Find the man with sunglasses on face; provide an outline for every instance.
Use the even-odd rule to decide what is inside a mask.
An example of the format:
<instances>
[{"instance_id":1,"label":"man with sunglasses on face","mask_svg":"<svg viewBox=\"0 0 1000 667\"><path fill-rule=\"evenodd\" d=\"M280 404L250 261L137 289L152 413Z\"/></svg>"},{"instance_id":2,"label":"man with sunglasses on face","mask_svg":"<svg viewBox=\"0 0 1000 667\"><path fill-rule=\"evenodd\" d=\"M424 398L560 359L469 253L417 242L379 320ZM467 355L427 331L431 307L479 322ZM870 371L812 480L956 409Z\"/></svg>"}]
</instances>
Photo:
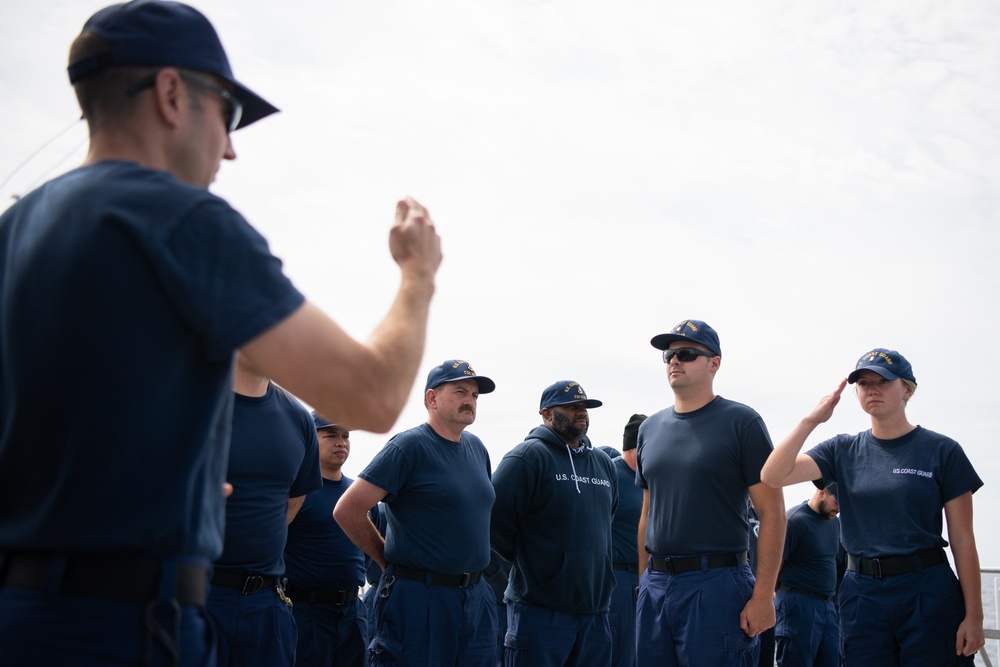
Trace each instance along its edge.
<instances>
[{"instance_id":1,"label":"man with sunglasses on face","mask_svg":"<svg viewBox=\"0 0 1000 667\"><path fill-rule=\"evenodd\" d=\"M773 447L762 418L751 408L715 395L712 382L721 365L721 348L716 331L700 320L684 320L671 331L654 337L650 344L663 351L668 381L675 396L674 405L650 416L639 428L636 483L644 492L638 535L640 588L637 604L637 664L720 666L756 664L759 647L758 635L775 624L774 589L784 543L785 517L783 495L760 482L760 471ZM747 560L748 540L747 501L752 500L760 518L756 583Z\"/></svg>"},{"instance_id":2,"label":"man with sunglasses on face","mask_svg":"<svg viewBox=\"0 0 1000 667\"><path fill-rule=\"evenodd\" d=\"M440 259L440 242L427 211L410 198L398 203L388 246L402 273L399 291L385 318L363 344L350 337L292 286L264 240L234 208L207 191L222 161L236 158L230 134L278 110L236 80L216 31L203 15L185 4L156 0L138 0L106 7L90 17L70 49L68 72L91 137L84 165L29 192L0 216L0 546L0 660L5 665L215 665L214 633L205 611L209 567L223 550L224 486L231 427L234 357L239 350L256 370L347 428L387 432L405 405L423 353L429 304Z\"/></svg>"}]
</instances>

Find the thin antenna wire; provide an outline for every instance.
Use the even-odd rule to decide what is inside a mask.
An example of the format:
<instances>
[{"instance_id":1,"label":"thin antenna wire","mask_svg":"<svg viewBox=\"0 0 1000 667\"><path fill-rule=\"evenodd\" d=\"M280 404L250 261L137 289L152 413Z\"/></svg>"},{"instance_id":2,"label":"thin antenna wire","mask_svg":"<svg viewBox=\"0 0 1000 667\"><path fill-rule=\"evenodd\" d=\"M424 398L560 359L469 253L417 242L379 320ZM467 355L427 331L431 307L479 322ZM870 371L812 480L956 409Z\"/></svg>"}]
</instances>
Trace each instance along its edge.
<instances>
[{"instance_id":1,"label":"thin antenna wire","mask_svg":"<svg viewBox=\"0 0 1000 667\"><path fill-rule=\"evenodd\" d=\"M79 124L84 119L80 118L75 120L30 154L16 167L7 176L0 185L0 193L4 189L13 178L24 169L26 165L34 159L47 148ZM29 190L33 188L73 154L84 142L78 142L73 149L45 171L41 177ZM17 199L21 196L14 193L13 198Z\"/></svg>"}]
</instances>

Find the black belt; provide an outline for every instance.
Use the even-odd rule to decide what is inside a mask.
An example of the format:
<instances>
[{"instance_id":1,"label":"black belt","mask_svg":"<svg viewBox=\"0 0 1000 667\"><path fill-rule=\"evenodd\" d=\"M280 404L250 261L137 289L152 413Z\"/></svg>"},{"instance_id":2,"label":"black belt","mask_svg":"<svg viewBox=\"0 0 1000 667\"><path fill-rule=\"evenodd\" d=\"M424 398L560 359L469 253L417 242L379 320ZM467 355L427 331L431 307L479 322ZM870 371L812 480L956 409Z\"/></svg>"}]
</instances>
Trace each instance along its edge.
<instances>
[{"instance_id":1,"label":"black belt","mask_svg":"<svg viewBox=\"0 0 1000 667\"><path fill-rule=\"evenodd\" d=\"M832 600L832 596L820 594L806 589L781 584L779 587L780 590L793 593L804 595L823 601L828 601Z\"/></svg>"},{"instance_id":2,"label":"black belt","mask_svg":"<svg viewBox=\"0 0 1000 667\"><path fill-rule=\"evenodd\" d=\"M738 554L730 553L722 553L720 554L709 554L705 557L707 561L706 566L703 568L701 555L682 557L675 557L667 558L655 556L650 556L650 568L656 571L669 573L674 575L697 570L739 566L747 563L747 557L745 553Z\"/></svg>"},{"instance_id":3,"label":"black belt","mask_svg":"<svg viewBox=\"0 0 1000 667\"><path fill-rule=\"evenodd\" d=\"M242 595L249 595L257 593L266 587L280 587L282 582L279 577L248 573L239 573L222 570L214 570L211 579L211 585L229 588L238 589Z\"/></svg>"},{"instance_id":4,"label":"black belt","mask_svg":"<svg viewBox=\"0 0 1000 667\"><path fill-rule=\"evenodd\" d=\"M0 554L0 587L23 588L58 592L64 594L134 602L144 602L156 599L159 593L163 562L153 559L126 557L118 555L83 555L59 556L16 554ZM179 604L205 606L208 568L190 564L178 564L174 597ZM64 567L63 571L53 580L50 576L56 567Z\"/></svg>"},{"instance_id":5,"label":"black belt","mask_svg":"<svg viewBox=\"0 0 1000 667\"><path fill-rule=\"evenodd\" d=\"M290 583L286 588L286 595L295 602L303 602L323 604L328 604L336 606L342 606L346 604L355 602L358 597L358 589L337 591L323 591L307 590L298 588Z\"/></svg>"},{"instance_id":6,"label":"black belt","mask_svg":"<svg viewBox=\"0 0 1000 667\"><path fill-rule=\"evenodd\" d=\"M932 567L946 562L946 556L943 548L934 548L908 555L873 558L859 558L853 555L848 554L848 569L859 574L869 575L878 578L916 572L920 569Z\"/></svg>"},{"instance_id":7,"label":"black belt","mask_svg":"<svg viewBox=\"0 0 1000 667\"><path fill-rule=\"evenodd\" d=\"M637 563L630 563L620 562L618 563L613 563L613 570L627 571L632 572L638 572L638 567Z\"/></svg>"},{"instance_id":8,"label":"black belt","mask_svg":"<svg viewBox=\"0 0 1000 667\"><path fill-rule=\"evenodd\" d=\"M472 585L478 582L481 575L481 571L451 575L440 574L426 571L413 569L397 565L393 565L393 575L400 578L439 585L464 587Z\"/></svg>"}]
</instances>

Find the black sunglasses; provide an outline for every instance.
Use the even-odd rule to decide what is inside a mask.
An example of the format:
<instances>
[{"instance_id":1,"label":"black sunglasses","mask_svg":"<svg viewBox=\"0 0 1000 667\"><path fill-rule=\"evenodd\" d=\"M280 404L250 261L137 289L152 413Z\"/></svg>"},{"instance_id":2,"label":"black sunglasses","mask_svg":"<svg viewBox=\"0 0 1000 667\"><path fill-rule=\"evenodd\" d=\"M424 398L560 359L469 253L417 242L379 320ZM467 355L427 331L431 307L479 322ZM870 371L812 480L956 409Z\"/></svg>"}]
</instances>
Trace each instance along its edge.
<instances>
[{"instance_id":1,"label":"black sunglasses","mask_svg":"<svg viewBox=\"0 0 1000 667\"><path fill-rule=\"evenodd\" d=\"M229 91L182 72L179 77L184 81L219 96L228 106L224 117L228 132L231 133L237 129L242 118L243 110L243 104ZM139 92L152 87L159 72L155 72L141 79L128 87L126 91L129 96L133 96Z\"/></svg>"},{"instance_id":2,"label":"black sunglasses","mask_svg":"<svg viewBox=\"0 0 1000 667\"><path fill-rule=\"evenodd\" d=\"M694 361L698 356L713 357L718 356L714 353L693 348L679 348L677 349L669 349L663 350L663 359L664 363L670 363L675 356L682 362L689 362Z\"/></svg>"}]
</instances>

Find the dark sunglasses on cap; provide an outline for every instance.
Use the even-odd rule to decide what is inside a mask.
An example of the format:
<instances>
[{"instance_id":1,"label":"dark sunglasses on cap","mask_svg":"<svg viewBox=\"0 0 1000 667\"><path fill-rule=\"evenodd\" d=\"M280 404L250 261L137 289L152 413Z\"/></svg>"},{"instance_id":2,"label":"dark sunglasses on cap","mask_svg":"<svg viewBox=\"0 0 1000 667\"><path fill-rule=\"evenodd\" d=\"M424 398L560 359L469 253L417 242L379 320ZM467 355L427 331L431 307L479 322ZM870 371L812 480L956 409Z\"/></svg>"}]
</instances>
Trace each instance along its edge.
<instances>
[{"instance_id":1,"label":"dark sunglasses on cap","mask_svg":"<svg viewBox=\"0 0 1000 667\"><path fill-rule=\"evenodd\" d=\"M675 349L667 349L663 350L663 359L664 363L670 363L675 356L682 362L689 362L694 361L698 356L713 357L718 356L713 352L705 351L693 348L679 348Z\"/></svg>"}]
</instances>

